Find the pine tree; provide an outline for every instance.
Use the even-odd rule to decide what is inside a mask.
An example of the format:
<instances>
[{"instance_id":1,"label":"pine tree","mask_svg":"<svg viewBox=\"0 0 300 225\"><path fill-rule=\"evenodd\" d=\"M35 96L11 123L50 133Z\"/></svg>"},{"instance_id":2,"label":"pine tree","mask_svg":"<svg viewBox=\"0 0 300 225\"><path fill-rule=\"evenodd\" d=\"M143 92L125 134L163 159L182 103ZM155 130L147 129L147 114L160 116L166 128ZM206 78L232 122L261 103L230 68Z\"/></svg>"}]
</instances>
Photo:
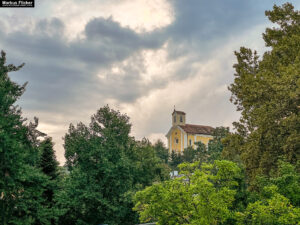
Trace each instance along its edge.
<instances>
[{"instance_id":1,"label":"pine tree","mask_svg":"<svg viewBox=\"0 0 300 225\"><path fill-rule=\"evenodd\" d=\"M41 152L40 160L39 162L39 166L42 170L45 175L49 176L51 180L53 180L57 178L58 174L58 162L56 159L55 152L53 148L53 143L51 138L49 137L46 138L46 139L41 142L39 148Z\"/></svg>"},{"instance_id":2,"label":"pine tree","mask_svg":"<svg viewBox=\"0 0 300 225\"><path fill-rule=\"evenodd\" d=\"M48 219L48 211L42 207L43 201L42 195L47 178L36 169L38 154L36 143L31 140L35 140L36 136L39 132L34 132L36 123L27 125L24 123L25 119L21 115L21 109L15 104L25 90L25 84L21 86L11 81L8 75L9 72L18 71L24 64L17 67L11 64L6 65L6 55L2 50L0 60L0 178L0 218L1 224L30 224L47 223Z\"/></svg>"}]
</instances>

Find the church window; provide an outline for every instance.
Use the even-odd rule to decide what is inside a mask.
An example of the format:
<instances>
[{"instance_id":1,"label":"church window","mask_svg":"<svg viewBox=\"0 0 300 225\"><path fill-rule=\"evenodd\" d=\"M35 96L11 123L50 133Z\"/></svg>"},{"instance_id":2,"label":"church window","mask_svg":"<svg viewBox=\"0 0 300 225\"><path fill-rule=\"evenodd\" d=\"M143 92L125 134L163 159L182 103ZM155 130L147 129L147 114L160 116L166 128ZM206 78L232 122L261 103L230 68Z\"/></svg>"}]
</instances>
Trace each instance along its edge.
<instances>
[{"instance_id":1,"label":"church window","mask_svg":"<svg viewBox=\"0 0 300 225\"><path fill-rule=\"evenodd\" d=\"M190 147L192 144L192 140L190 138L189 143Z\"/></svg>"},{"instance_id":2,"label":"church window","mask_svg":"<svg viewBox=\"0 0 300 225\"><path fill-rule=\"evenodd\" d=\"M178 143L178 138L175 139L176 143L177 145Z\"/></svg>"},{"instance_id":3,"label":"church window","mask_svg":"<svg viewBox=\"0 0 300 225\"><path fill-rule=\"evenodd\" d=\"M181 115L180 118L180 122L183 122L183 119Z\"/></svg>"},{"instance_id":4,"label":"church window","mask_svg":"<svg viewBox=\"0 0 300 225\"><path fill-rule=\"evenodd\" d=\"M174 123L176 123L176 116L174 116Z\"/></svg>"}]
</instances>

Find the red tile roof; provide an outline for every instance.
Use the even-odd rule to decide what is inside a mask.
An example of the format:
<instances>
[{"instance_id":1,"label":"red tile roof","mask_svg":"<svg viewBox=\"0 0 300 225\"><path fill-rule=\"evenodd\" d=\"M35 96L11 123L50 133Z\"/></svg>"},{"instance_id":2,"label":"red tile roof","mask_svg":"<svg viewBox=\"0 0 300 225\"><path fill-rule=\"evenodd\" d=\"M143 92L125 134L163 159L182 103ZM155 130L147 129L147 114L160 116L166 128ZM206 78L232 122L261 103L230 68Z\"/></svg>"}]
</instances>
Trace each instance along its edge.
<instances>
[{"instance_id":1,"label":"red tile roof","mask_svg":"<svg viewBox=\"0 0 300 225\"><path fill-rule=\"evenodd\" d=\"M200 125L186 124L184 125L179 125L186 133L195 134L201 134L212 135L212 133L214 129L213 127Z\"/></svg>"}]
</instances>

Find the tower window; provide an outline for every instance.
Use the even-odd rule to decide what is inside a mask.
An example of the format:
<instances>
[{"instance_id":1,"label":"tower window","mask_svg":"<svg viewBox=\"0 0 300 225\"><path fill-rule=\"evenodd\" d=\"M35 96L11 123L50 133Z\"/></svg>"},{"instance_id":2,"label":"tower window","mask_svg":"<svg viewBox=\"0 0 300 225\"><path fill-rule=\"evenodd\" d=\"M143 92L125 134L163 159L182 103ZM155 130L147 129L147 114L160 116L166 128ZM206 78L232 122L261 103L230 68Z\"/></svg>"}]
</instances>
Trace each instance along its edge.
<instances>
[{"instance_id":1,"label":"tower window","mask_svg":"<svg viewBox=\"0 0 300 225\"><path fill-rule=\"evenodd\" d=\"M183 122L183 119L181 115L180 118L180 122Z\"/></svg>"},{"instance_id":2,"label":"tower window","mask_svg":"<svg viewBox=\"0 0 300 225\"><path fill-rule=\"evenodd\" d=\"M176 123L176 116L174 116L174 123Z\"/></svg>"}]
</instances>

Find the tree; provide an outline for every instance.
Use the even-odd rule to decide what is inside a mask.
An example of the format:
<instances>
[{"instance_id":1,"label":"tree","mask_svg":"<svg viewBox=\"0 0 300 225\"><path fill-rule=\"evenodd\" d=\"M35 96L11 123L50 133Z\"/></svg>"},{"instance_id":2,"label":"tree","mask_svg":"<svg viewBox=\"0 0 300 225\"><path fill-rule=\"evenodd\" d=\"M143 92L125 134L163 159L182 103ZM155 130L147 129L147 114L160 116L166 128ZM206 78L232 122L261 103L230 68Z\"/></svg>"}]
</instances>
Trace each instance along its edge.
<instances>
[{"instance_id":1,"label":"tree","mask_svg":"<svg viewBox=\"0 0 300 225\"><path fill-rule=\"evenodd\" d=\"M190 163L184 163L179 166L181 170L182 177L174 179L157 184L151 186L142 191L136 193L135 198L135 205L134 209L139 213L141 222L145 222L156 221L160 224L220 224L225 222L232 217L232 213L230 209L233 203L237 184L236 179L241 176L241 170L235 163L228 161L216 161L212 164L202 164L200 167L200 162Z\"/></svg>"},{"instance_id":2,"label":"tree","mask_svg":"<svg viewBox=\"0 0 300 225\"><path fill-rule=\"evenodd\" d=\"M200 161L201 165L203 163L207 163L209 158L209 154L207 150L207 148L205 144L201 142L196 142L195 145L197 146L196 149L196 160Z\"/></svg>"},{"instance_id":3,"label":"tree","mask_svg":"<svg viewBox=\"0 0 300 225\"><path fill-rule=\"evenodd\" d=\"M60 218L59 224L97 224L101 223L114 224L133 224L135 220L135 214L132 210L132 196L134 188L134 175L135 166L132 162L129 156L133 155L134 141L129 135L131 127L128 117L106 106L99 109L96 114L92 116L89 126L79 123L76 127L71 124L69 130L64 139L65 154L70 173L65 183L65 187L58 195L58 204L64 213Z\"/></svg>"},{"instance_id":4,"label":"tree","mask_svg":"<svg viewBox=\"0 0 300 225\"><path fill-rule=\"evenodd\" d=\"M267 28L263 36L266 45L269 49L260 60L256 51L242 47L239 52L234 52L237 58L237 62L234 66L236 72L234 82L229 88L232 94L231 101L237 106L237 110L241 112L241 119L233 124L238 132L227 139L224 151L224 155L231 156L235 155L229 152L233 151L238 154L245 165L247 173L251 181L254 181L257 174L262 174L269 175L272 170L276 169L278 159L283 156L290 162L294 164L299 160L300 134L300 117L299 113L300 99L300 44L300 17L299 13L289 2L280 7L275 5L272 11L266 11L266 14L271 22L276 23L278 27Z\"/></svg>"},{"instance_id":5,"label":"tree","mask_svg":"<svg viewBox=\"0 0 300 225\"><path fill-rule=\"evenodd\" d=\"M150 141L144 138L142 141L138 141L135 145L133 154L131 157L133 165L135 165L134 182L136 184L142 188L152 185L153 182L158 182L163 181L169 179L170 175L169 176L170 169L167 164L164 163L161 158L157 157L157 151L156 147L151 145Z\"/></svg>"},{"instance_id":6,"label":"tree","mask_svg":"<svg viewBox=\"0 0 300 225\"><path fill-rule=\"evenodd\" d=\"M41 142L39 147L41 154L39 162L39 166L42 170L45 175L49 176L51 180L55 180L57 178L58 174L58 162L56 159L55 152L53 148L53 144L54 145L51 138L49 137L46 138Z\"/></svg>"},{"instance_id":7,"label":"tree","mask_svg":"<svg viewBox=\"0 0 300 225\"><path fill-rule=\"evenodd\" d=\"M48 179L36 168L38 163L37 137L40 133L36 129L38 120L35 118L35 123L25 124L26 119L22 118L21 109L14 104L21 96L25 90L26 83L21 86L11 81L8 75L9 72L18 71L24 64L17 67L11 64L6 65L6 55L2 50L0 60L0 178L0 218L1 224L47 224L49 221L49 214L48 210L43 208L45 201L42 195Z\"/></svg>"},{"instance_id":8,"label":"tree","mask_svg":"<svg viewBox=\"0 0 300 225\"><path fill-rule=\"evenodd\" d=\"M165 146L163 142L159 139L154 145L154 147L156 154L164 163L168 163L169 157L169 152L167 148Z\"/></svg>"},{"instance_id":9,"label":"tree","mask_svg":"<svg viewBox=\"0 0 300 225\"><path fill-rule=\"evenodd\" d=\"M249 204L245 211L246 212L237 212L236 215L238 225L258 224L259 225L271 225L275 224L286 225L293 225L299 224L300 218L300 208L296 208L291 205L288 199L277 192L278 188L274 185L264 187L264 191L270 196L263 199Z\"/></svg>"},{"instance_id":10,"label":"tree","mask_svg":"<svg viewBox=\"0 0 300 225\"><path fill-rule=\"evenodd\" d=\"M188 147L184 149L182 157L184 163L185 162L191 163L195 161L197 152L196 151L192 146L188 146Z\"/></svg>"},{"instance_id":11,"label":"tree","mask_svg":"<svg viewBox=\"0 0 300 225\"><path fill-rule=\"evenodd\" d=\"M44 207L47 207L52 214L51 219L51 224L55 224L56 215L55 210L55 206L56 202L54 199L54 195L58 188L58 180L59 176L58 167L58 162L56 159L55 152L53 148L53 143L51 137L47 137L40 143L39 147L40 153L41 155L39 161L39 168L41 168L42 172L47 176L49 180L48 179L47 185L43 194L43 196L46 200L46 203Z\"/></svg>"},{"instance_id":12,"label":"tree","mask_svg":"<svg viewBox=\"0 0 300 225\"><path fill-rule=\"evenodd\" d=\"M219 160L221 159L221 155L224 147L222 143L222 140L230 133L229 131L229 127L224 127L220 126L222 127L216 127L213 132L213 139L209 141L207 149L209 157L208 156L208 161L211 162L212 162L215 160Z\"/></svg>"},{"instance_id":13,"label":"tree","mask_svg":"<svg viewBox=\"0 0 300 225\"><path fill-rule=\"evenodd\" d=\"M172 151L170 157L169 165L172 170L176 170L178 169L177 166L184 161L183 160L183 159L181 154L176 152L177 151Z\"/></svg>"},{"instance_id":14,"label":"tree","mask_svg":"<svg viewBox=\"0 0 300 225\"><path fill-rule=\"evenodd\" d=\"M261 196L264 192L264 188L268 186L276 186L277 189L276 192L285 197L290 201L293 206L300 207L300 176L296 169L297 168L293 165L284 161L285 160L279 160L278 163L278 167L277 171L273 171L273 172L270 177L262 176L257 177L257 183L258 189L257 191Z\"/></svg>"}]
</instances>

